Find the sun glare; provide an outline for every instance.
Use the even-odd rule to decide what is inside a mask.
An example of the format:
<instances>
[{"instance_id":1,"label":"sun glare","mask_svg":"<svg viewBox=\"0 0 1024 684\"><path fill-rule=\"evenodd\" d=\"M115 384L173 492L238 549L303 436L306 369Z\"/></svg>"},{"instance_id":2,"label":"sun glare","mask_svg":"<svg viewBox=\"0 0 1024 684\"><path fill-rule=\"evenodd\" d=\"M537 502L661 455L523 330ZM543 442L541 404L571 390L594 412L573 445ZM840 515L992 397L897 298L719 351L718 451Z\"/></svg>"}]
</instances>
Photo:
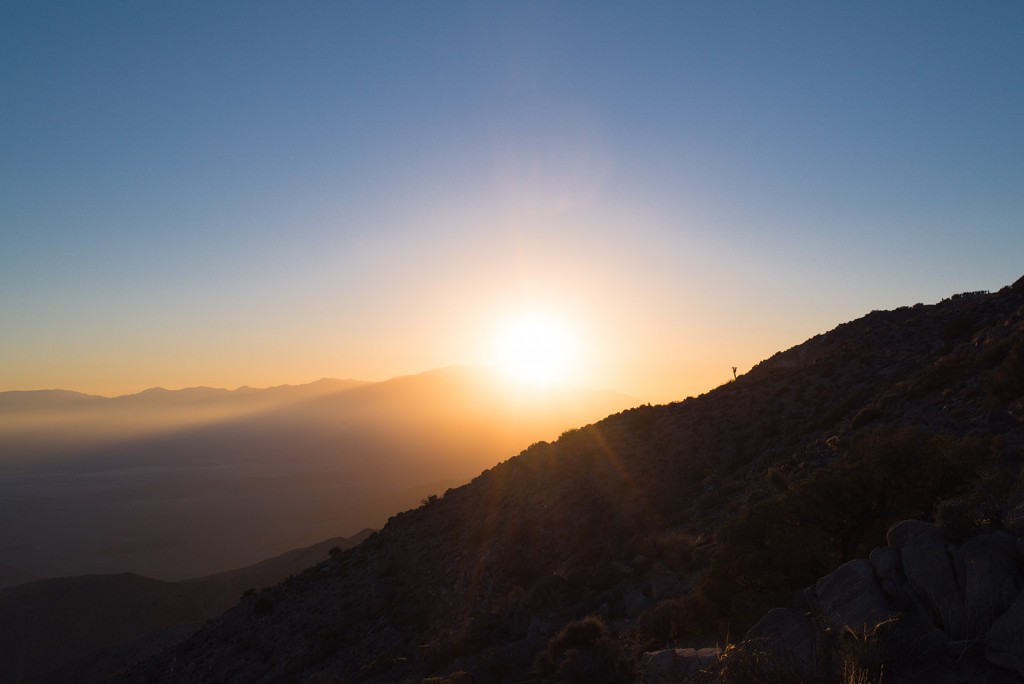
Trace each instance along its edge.
<instances>
[{"instance_id":1,"label":"sun glare","mask_svg":"<svg viewBox=\"0 0 1024 684\"><path fill-rule=\"evenodd\" d=\"M507 322L498 330L494 363L510 378L526 384L544 385L563 382L568 379L573 347L568 327L556 318L538 315L527 315Z\"/></svg>"}]
</instances>

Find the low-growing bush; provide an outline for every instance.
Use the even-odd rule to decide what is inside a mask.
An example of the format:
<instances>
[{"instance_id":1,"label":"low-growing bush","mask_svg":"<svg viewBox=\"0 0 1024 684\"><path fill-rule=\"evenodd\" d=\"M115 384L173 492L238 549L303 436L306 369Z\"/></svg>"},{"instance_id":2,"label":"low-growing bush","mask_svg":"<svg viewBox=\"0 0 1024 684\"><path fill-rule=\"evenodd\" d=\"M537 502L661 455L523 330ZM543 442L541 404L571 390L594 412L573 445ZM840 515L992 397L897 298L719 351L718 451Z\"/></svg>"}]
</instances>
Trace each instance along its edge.
<instances>
[{"instance_id":1,"label":"low-growing bush","mask_svg":"<svg viewBox=\"0 0 1024 684\"><path fill-rule=\"evenodd\" d=\"M719 634L718 612L715 606L704 597L689 594L661 601L638 617L634 626L636 641L640 650L653 650L674 643L688 643L709 638L717 638Z\"/></svg>"},{"instance_id":2,"label":"low-growing bush","mask_svg":"<svg viewBox=\"0 0 1024 684\"><path fill-rule=\"evenodd\" d=\"M589 616L580 620L569 623L550 640L545 648L537 657L534 664L535 670L549 677L556 674L556 681L572 684L625 684L633 679L630 664L617 641L610 636L603 620L596 616Z\"/></svg>"},{"instance_id":3,"label":"low-growing bush","mask_svg":"<svg viewBox=\"0 0 1024 684\"><path fill-rule=\"evenodd\" d=\"M982 473L988 446L977 440L943 435L929 435L908 429L879 428L861 433L839 459L786 490L749 507L722 528L711 566L704 576L700 592L733 620L733 632L744 630L773 603L784 602L787 594L810 584L847 560L867 554L872 547L884 544L887 528L904 518L929 518L938 502L969 492Z\"/></svg>"}]
</instances>

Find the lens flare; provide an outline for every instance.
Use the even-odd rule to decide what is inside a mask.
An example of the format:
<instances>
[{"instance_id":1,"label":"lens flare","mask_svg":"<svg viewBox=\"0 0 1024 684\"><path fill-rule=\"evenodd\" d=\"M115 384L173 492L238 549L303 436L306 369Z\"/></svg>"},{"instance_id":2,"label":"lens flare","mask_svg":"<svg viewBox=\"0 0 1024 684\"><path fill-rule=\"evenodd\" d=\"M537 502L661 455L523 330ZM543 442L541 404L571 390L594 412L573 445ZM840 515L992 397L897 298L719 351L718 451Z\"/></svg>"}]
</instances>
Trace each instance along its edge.
<instances>
[{"instance_id":1,"label":"lens flare","mask_svg":"<svg viewBox=\"0 0 1024 684\"><path fill-rule=\"evenodd\" d=\"M573 348L570 332L565 323L555 317L531 314L507 321L498 331L494 363L509 377L526 384L544 385L560 383L568 380Z\"/></svg>"}]
</instances>

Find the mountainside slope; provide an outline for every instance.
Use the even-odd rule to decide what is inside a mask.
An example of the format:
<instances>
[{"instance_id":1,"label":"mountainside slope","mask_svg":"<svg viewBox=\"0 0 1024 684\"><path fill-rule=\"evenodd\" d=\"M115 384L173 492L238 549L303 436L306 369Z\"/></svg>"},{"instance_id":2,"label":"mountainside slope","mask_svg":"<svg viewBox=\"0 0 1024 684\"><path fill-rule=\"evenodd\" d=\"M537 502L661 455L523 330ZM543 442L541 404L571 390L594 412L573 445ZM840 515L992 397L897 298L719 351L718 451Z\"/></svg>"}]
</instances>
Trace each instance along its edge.
<instances>
[{"instance_id":1,"label":"mountainside slope","mask_svg":"<svg viewBox=\"0 0 1024 684\"><path fill-rule=\"evenodd\" d=\"M132 574L92 575L42 580L0 590L0 670L4 682L72 681L81 678L83 671L97 677L177 642L237 602L243 592L271 585L324 559L331 548L347 549L361 542L371 531L367 530L350 538L335 538L272 558L248 567L179 582L165 582Z\"/></svg>"},{"instance_id":2,"label":"mountainside slope","mask_svg":"<svg viewBox=\"0 0 1024 684\"><path fill-rule=\"evenodd\" d=\"M629 681L638 675L641 651L660 644L699 645L741 633L769 607L794 603L802 586L884 541L885 528L900 518L937 516L949 530L993 526L1023 497L1020 476L1024 438L1024 279L996 293L968 293L931 305L872 313L763 362L742 377L701 397L674 404L629 410L529 449L422 507L396 516L361 545L281 584L250 597L183 643L118 680L173 682L416 681L467 672L478 681ZM602 620L574 623L590 614Z\"/></svg>"}]
</instances>

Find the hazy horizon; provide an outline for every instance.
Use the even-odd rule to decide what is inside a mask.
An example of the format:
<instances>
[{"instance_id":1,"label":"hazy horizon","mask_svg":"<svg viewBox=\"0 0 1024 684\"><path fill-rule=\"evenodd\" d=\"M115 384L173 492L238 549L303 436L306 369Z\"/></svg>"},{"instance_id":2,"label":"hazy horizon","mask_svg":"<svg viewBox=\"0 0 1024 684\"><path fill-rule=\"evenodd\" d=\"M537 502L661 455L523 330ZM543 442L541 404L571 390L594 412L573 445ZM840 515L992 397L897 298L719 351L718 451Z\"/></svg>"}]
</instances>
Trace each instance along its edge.
<instances>
[{"instance_id":1,"label":"hazy horizon","mask_svg":"<svg viewBox=\"0 0 1024 684\"><path fill-rule=\"evenodd\" d=\"M456 369L479 370L497 377L505 375L499 366L488 364L454 364L447 366L425 369L420 371L376 379L349 377L344 378L323 376L301 381L287 382L270 385L258 385L247 383L231 386L221 386L209 384L202 384L175 386L140 385L136 388L114 394L84 391L75 387L61 386L0 389L0 394L20 392L67 392L105 399L115 399L133 396L153 390L163 390L169 392L181 392L189 390L209 390L233 393L245 390L261 390L303 387L325 382L365 384L377 384ZM513 378L508 378L510 392L558 390L556 389L574 389L594 392L619 394L625 397L639 399L613 388L587 386L581 383L555 382L533 385L528 382L520 382Z\"/></svg>"},{"instance_id":2,"label":"hazy horizon","mask_svg":"<svg viewBox=\"0 0 1024 684\"><path fill-rule=\"evenodd\" d=\"M636 405L636 400L619 394L534 386L510 393L503 378L476 369L448 368L377 383L333 381L243 391L142 393L110 399L3 396L0 419L0 563L39 576L129 571L163 579L192 577L241 566L334 536L349 536L366 527L382 527L388 517L457 486L533 444Z\"/></svg>"},{"instance_id":3,"label":"hazy horizon","mask_svg":"<svg viewBox=\"0 0 1024 684\"><path fill-rule=\"evenodd\" d=\"M327 377L379 380L455 365L492 363L660 403L707 391L770 355L874 309L938 300L954 292L997 288L1018 278L1023 264L1024 106L1024 4L948 2L773 4L747 2L626 5L564 2L523 4L231 3L214 6L187 0L167 6L9 2L0 13L0 80L7 102L0 114L0 222L6 238L0 256L0 390L59 388L115 396L150 387L267 387ZM508 354L530 327L559 350L540 367Z\"/></svg>"}]
</instances>

